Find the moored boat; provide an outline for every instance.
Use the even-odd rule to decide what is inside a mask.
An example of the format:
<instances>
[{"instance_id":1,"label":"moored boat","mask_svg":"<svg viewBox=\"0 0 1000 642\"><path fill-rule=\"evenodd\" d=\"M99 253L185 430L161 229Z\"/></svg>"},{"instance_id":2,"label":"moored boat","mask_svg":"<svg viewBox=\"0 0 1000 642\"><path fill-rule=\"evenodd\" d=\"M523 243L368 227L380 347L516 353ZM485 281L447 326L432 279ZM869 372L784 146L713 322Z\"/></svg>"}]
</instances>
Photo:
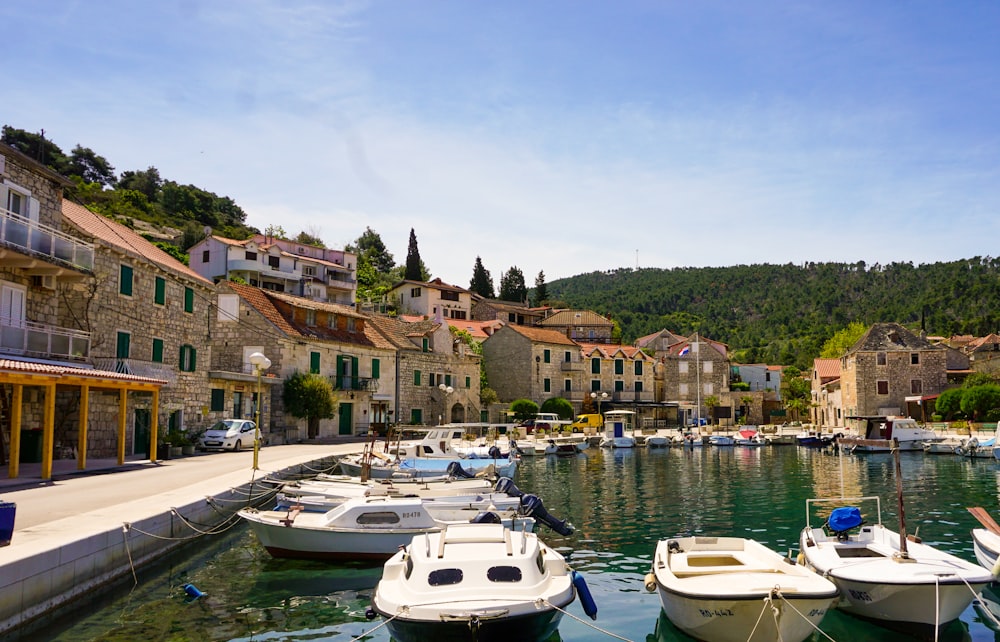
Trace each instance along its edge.
<instances>
[{"instance_id":1,"label":"moored boat","mask_svg":"<svg viewBox=\"0 0 1000 642\"><path fill-rule=\"evenodd\" d=\"M400 642L476 640L480 642L548 639L557 628L564 611L575 599L579 581L561 554L540 541L534 533L510 530L498 524L453 524L439 531L417 536L385 563L382 577L375 589L369 616L382 615L393 639ZM585 609L597 614L590 597Z\"/></svg>"},{"instance_id":2,"label":"moored boat","mask_svg":"<svg viewBox=\"0 0 1000 642\"><path fill-rule=\"evenodd\" d=\"M838 437L837 442L841 448L848 452L889 452L894 449L893 442L897 443L898 450L921 450L925 441L939 439L938 434L933 430L921 427L914 419L878 415L880 416L868 416L848 417L848 419L862 422L863 426L859 433L860 436L844 435Z\"/></svg>"},{"instance_id":3,"label":"moored boat","mask_svg":"<svg viewBox=\"0 0 1000 642\"><path fill-rule=\"evenodd\" d=\"M635 448L636 441L633 435L634 417L635 412L623 410L612 410L604 413L604 433L600 443L600 447L619 448Z\"/></svg>"},{"instance_id":4,"label":"moored boat","mask_svg":"<svg viewBox=\"0 0 1000 642\"><path fill-rule=\"evenodd\" d=\"M753 540L735 537L698 537L660 539L655 549L651 574L646 579L646 589L658 591L664 613L678 629L697 639L716 642L801 641L813 632L838 595L838 588L830 581Z\"/></svg>"},{"instance_id":5,"label":"moored boat","mask_svg":"<svg viewBox=\"0 0 1000 642\"><path fill-rule=\"evenodd\" d=\"M709 438L709 444L715 446L731 446L735 445L735 438L731 436L727 435L711 435Z\"/></svg>"}]
</instances>

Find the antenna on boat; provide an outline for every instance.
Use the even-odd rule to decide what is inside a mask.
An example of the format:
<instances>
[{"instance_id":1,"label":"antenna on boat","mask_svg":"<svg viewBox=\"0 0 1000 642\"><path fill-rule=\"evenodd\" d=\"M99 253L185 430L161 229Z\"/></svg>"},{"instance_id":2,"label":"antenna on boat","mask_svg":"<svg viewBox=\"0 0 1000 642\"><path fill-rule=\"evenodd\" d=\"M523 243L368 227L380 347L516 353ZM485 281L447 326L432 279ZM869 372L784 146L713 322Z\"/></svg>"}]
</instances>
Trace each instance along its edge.
<instances>
[{"instance_id":1,"label":"antenna on boat","mask_svg":"<svg viewBox=\"0 0 1000 642\"><path fill-rule=\"evenodd\" d=\"M899 519L900 524L899 529L899 558L905 560L909 559L907 545L907 538L905 520L901 467L899 453L899 441L895 436L892 440L892 449L894 460Z\"/></svg>"}]
</instances>

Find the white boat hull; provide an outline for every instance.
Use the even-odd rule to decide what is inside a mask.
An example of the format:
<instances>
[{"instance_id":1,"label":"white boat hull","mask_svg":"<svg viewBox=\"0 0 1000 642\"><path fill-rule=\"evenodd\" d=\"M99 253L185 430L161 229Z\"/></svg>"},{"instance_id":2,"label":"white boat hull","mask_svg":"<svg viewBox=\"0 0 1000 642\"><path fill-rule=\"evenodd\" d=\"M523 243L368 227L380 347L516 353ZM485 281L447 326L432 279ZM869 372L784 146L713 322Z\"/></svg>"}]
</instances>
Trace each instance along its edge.
<instances>
[{"instance_id":1,"label":"white boat hull","mask_svg":"<svg viewBox=\"0 0 1000 642\"><path fill-rule=\"evenodd\" d=\"M608 437L602 439L600 445L603 448L634 448L636 443L634 438L630 437Z\"/></svg>"},{"instance_id":2,"label":"white boat hull","mask_svg":"<svg viewBox=\"0 0 1000 642\"><path fill-rule=\"evenodd\" d=\"M979 564L988 571L996 578L1000 572L1000 565L998 565L998 559L1000 559L1000 536L986 529L978 528L972 531L973 541L975 556Z\"/></svg>"},{"instance_id":3,"label":"white boat hull","mask_svg":"<svg viewBox=\"0 0 1000 642\"><path fill-rule=\"evenodd\" d=\"M652 573L664 613L678 629L697 639L718 642L799 642L812 634L837 597L837 589L831 582L804 568L788 562L782 556L751 540L731 537L710 538L690 537L661 541L657 544ZM670 552L672 543L677 545L675 552Z\"/></svg>"}]
</instances>

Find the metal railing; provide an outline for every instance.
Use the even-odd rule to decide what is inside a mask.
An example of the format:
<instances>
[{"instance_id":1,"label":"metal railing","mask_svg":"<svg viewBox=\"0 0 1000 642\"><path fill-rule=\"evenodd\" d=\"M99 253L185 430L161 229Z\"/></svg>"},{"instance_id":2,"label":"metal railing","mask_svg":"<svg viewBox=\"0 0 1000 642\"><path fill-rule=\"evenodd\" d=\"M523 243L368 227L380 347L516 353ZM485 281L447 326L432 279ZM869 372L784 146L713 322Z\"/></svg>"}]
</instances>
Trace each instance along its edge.
<instances>
[{"instance_id":1,"label":"metal railing","mask_svg":"<svg viewBox=\"0 0 1000 642\"><path fill-rule=\"evenodd\" d=\"M177 375L176 368L162 363L142 360L101 357L92 359L92 363L97 369L148 378L165 380L172 384L176 383Z\"/></svg>"},{"instance_id":2,"label":"metal railing","mask_svg":"<svg viewBox=\"0 0 1000 642\"><path fill-rule=\"evenodd\" d=\"M377 392L378 389L379 379L375 378L365 378L350 376L334 376L329 378L332 386L335 390L362 391L369 392Z\"/></svg>"},{"instance_id":3,"label":"metal railing","mask_svg":"<svg viewBox=\"0 0 1000 642\"><path fill-rule=\"evenodd\" d=\"M62 358L80 361L89 359L91 334L87 332L21 320L0 317L0 351L12 354Z\"/></svg>"},{"instance_id":4,"label":"metal railing","mask_svg":"<svg viewBox=\"0 0 1000 642\"><path fill-rule=\"evenodd\" d=\"M0 207L0 243L26 252L30 254L46 257L82 270L92 271L94 266L94 245L66 234L58 230Z\"/></svg>"}]
</instances>

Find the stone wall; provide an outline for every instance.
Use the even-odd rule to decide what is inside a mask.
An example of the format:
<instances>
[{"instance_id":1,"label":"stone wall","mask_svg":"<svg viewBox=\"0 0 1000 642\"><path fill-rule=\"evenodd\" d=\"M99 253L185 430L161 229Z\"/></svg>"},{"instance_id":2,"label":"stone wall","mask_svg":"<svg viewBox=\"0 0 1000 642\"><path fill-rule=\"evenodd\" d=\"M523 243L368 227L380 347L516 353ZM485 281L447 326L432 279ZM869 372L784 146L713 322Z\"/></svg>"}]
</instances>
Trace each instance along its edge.
<instances>
[{"instance_id":1,"label":"stone wall","mask_svg":"<svg viewBox=\"0 0 1000 642\"><path fill-rule=\"evenodd\" d=\"M878 352L856 352L850 360L844 378L850 381L851 386L844 385L844 404L847 415L903 414L906 410L906 396L939 394L947 385L946 353L943 349L912 351L885 351L885 365L878 365ZM888 394L878 394L878 381L887 381ZM914 391L911 385L912 381L920 381L920 391ZM919 364L910 363L912 354L918 355Z\"/></svg>"}]
</instances>

